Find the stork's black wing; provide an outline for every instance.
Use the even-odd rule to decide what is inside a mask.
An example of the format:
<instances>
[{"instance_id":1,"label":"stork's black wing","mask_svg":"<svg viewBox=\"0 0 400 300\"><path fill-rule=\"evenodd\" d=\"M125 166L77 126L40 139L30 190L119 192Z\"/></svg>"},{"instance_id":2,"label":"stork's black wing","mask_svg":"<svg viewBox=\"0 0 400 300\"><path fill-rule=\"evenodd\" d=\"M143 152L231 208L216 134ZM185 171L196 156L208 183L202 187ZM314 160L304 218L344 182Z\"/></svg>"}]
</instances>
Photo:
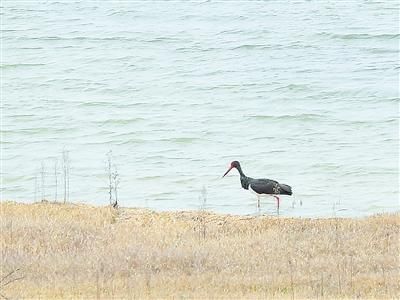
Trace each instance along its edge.
<instances>
[{"instance_id":1,"label":"stork's black wing","mask_svg":"<svg viewBox=\"0 0 400 300\"><path fill-rule=\"evenodd\" d=\"M276 181L268 179L253 179L250 183L249 181L250 186L256 193L261 194L281 194L292 195L292 192L291 187L285 184L281 184Z\"/></svg>"}]
</instances>

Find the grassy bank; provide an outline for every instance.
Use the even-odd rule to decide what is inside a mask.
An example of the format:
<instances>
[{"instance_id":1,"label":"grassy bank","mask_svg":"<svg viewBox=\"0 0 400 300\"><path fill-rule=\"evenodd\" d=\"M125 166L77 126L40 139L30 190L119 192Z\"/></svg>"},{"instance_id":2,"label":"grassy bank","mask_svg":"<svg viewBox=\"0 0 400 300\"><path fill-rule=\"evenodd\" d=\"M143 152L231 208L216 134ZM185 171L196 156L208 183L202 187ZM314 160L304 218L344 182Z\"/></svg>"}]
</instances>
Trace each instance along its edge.
<instances>
[{"instance_id":1,"label":"grassy bank","mask_svg":"<svg viewBox=\"0 0 400 300\"><path fill-rule=\"evenodd\" d=\"M400 221L398 214L384 214L361 219L301 219L270 217L247 217L223 215L201 212L186 212L158 213L141 209L116 209L83 205L35 204L20 204L9 202L1 202L1 274L0 293L3 297L18 298L82 298L86 299L133 298L267 298L394 298L399 296L399 237Z\"/></svg>"}]
</instances>

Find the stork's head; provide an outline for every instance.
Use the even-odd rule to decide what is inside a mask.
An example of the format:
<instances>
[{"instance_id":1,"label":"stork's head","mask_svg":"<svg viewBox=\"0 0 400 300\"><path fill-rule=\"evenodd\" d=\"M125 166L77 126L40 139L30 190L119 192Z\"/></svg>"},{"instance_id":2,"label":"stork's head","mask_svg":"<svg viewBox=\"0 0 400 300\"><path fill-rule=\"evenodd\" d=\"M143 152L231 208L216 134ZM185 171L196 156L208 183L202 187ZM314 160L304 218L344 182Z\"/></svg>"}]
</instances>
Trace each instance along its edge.
<instances>
[{"instance_id":1,"label":"stork's head","mask_svg":"<svg viewBox=\"0 0 400 300\"><path fill-rule=\"evenodd\" d=\"M239 169L240 167L240 163L237 161L232 161L230 165L228 170L227 170L223 176L223 177L229 173L229 171L233 169L234 168Z\"/></svg>"}]
</instances>

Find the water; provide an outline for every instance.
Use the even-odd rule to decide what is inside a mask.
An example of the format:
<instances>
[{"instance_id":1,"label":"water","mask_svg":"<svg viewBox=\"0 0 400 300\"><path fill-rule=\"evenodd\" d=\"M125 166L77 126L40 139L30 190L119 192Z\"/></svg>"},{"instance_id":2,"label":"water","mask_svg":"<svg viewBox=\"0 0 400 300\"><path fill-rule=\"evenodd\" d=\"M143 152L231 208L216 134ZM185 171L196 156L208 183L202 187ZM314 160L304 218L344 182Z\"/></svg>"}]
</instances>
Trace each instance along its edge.
<instances>
[{"instance_id":1,"label":"water","mask_svg":"<svg viewBox=\"0 0 400 300\"><path fill-rule=\"evenodd\" d=\"M238 214L257 214L255 197L241 188L236 170L221 179L231 160L239 160L247 176L271 178L292 185L295 197L283 197L280 214L288 216L359 216L398 210L398 105L399 101L398 78L399 22L397 1L329 1L321 3L305 1L237 2L133 2L60 1L54 2L2 1L2 200L10 199L25 202L40 200L42 191L50 201L55 197L54 163L57 159L60 172L62 150L68 150L70 158L70 200L102 205L108 203L106 162L106 153L111 149L120 175L119 201L121 206L154 208L160 210L198 209L206 196L206 208L213 211ZM262 200L261 213L276 214L274 200ZM62 199L61 173L58 177L58 200ZM45 169L43 192L40 173L42 162Z\"/></svg>"}]
</instances>

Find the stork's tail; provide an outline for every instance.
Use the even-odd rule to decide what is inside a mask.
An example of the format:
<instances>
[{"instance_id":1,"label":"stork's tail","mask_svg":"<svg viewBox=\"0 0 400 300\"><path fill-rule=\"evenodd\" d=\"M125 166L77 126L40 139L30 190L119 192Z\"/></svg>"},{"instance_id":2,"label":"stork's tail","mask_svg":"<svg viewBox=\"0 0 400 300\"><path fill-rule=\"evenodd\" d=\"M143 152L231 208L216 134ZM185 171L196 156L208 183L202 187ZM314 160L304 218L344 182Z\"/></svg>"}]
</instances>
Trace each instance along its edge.
<instances>
[{"instance_id":1,"label":"stork's tail","mask_svg":"<svg viewBox=\"0 0 400 300\"><path fill-rule=\"evenodd\" d=\"M281 193L279 194L292 195L292 189L289 185L283 184L279 184L281 189Z\"/></svg>"}]
</instances>

